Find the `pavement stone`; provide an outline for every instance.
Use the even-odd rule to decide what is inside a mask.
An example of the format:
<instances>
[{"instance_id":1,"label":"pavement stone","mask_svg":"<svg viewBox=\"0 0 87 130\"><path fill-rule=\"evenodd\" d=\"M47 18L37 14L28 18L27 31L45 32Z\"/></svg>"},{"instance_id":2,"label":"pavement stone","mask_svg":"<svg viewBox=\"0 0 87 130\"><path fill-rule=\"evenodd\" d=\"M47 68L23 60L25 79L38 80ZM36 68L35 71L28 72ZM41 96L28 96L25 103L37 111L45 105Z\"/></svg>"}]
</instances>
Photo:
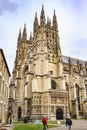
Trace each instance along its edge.
<instances>
[{"instance_id":1,"label":"pavement stone","mask_svg":"<svg viewBox=\"0 0 87 130\"><path fill-rule=\"evenodd\" d=\"M71 130L87 130L87 120L72 120L73 124L72 125ZM51 130L68 130L68 129L65 124L60 124L59 127L55 128L48 129Z\"/></svg>"},{"instance_id":2,"label":"pavement stone","mask_svg":"<svg viewBox=\"0 0 87 130\"><path fill-rule=\"evenodd\" d=\"M1 128L1 130L13 130L13 124L9 125L11 124L6 124L8 125L3 125Z\"/></svg>"}]
</instances>

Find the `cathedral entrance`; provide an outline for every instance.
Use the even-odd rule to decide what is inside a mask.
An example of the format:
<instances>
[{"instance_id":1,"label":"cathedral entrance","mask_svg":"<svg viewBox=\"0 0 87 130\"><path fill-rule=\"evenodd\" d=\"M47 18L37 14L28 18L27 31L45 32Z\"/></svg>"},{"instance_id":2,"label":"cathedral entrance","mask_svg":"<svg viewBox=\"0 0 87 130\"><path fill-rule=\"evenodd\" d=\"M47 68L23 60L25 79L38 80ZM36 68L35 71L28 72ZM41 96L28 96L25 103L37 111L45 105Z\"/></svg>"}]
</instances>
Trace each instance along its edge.
<instances>
[{"instance_id":1,"label":"cathedral entrance","mask_svg":"<svg viewBox=\"0 0 87 130\"><path fill-rule=\"evenodd\" d=\"M60 108L59 107L56 111L56 119L59 120L63 119L63 110Z\"/></svg>"},{"instance_id":2,"label":"cathedral entrance","mask_svg":"<svg viewBox=\"0 0 87 130\"><path fill-rule=\"evenodd\" d=\"M22 119L21 118L22 111L21 107L18 107L18 120Z\"/></svg>"}]
</instances>

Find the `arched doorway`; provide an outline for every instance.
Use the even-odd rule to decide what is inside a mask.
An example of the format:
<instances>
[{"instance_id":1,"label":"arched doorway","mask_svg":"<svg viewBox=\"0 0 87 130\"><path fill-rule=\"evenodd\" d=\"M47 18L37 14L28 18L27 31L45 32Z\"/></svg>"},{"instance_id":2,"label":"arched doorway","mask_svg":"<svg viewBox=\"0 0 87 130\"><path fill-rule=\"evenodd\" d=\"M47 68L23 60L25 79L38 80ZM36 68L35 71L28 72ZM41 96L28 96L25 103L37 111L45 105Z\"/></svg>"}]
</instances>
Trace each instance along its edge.
<instances>
[{"instance_id":1,"label":"arched doorway","mask_svg":"<svg viewBox=\"0 0 87 130\"><path fill-rule=\"evenodd\" d=\"M18 119L21 119L22 110L21 107L18 107Z\"/></svg>"},{"instance_id":2,"label":"arched doorway","mask_svg":"<svg viewBox=\"0 0 87 130\"><path fill-rule=\"evenodd\" d=\"M63 119L63 110L60 108L59 107L56 111L56 119L59 120Z\"/></svg>"}]
</instances>

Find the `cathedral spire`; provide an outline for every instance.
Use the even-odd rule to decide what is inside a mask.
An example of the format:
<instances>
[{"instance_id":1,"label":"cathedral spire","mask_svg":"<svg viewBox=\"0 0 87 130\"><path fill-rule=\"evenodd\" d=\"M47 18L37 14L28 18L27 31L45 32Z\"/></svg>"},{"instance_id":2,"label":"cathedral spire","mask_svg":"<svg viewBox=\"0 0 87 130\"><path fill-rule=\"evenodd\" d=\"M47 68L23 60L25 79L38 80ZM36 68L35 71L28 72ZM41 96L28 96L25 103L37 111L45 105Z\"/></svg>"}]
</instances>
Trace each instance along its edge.
<instances>
[{"instance_id":1,"label":"cathedral spire","mask_svg":"<svg viewBox=\"0 0 87 130\"><path fill-rule=\"evenodd\" d=\"M42 7L40 19L40 24L41 26L45 26L45 17L44 6L42 4Z\"/></svg>"},{"instance_id":2,"label":"cathedral spire","mask_svg":"<svg viewBox=\"0 0 87 130\"><path fill-rule=\"evenodd\" d=\"M30 32L30 36L29 41L32 42L32 32Z\"/></svg>"},{"instance_id":3,"label":"cathedral spire","mask_svg":"<svg viewBox=\"0 0 87 130\"><path fill-rule=\"evenodd\" d=\"M37 12L35 14L34 26L33 27L35 33L38 29L39 25L38 23Z\"/></svg>"},{"instance_id":4,"label":"cathedral spire","mask_svg":"<svg viewBox=\"0 0 87 130\"><path fill-rule=\"evenodd\" d=\"M55 12L55 11L54 9L53 21L53 29L58 30L57 20Z\"/></svg>"},{"instance_id":5,"label":"cathedral spire","mask_svg":"<svg viewBox=\"0 0 87 130\"><path fill-rule=\"evenodd\" d=\"M18 45L21 40L21 28L19 31L18 40Z\"/></svg>"},{"instance_id":6,"label":"cathedral spire","mask_svg":"<svg viewBox=\"0 0 87 130\"><path fill-rule=\"evenodd\" d=\"M22 40L27 40L27 35L26 24L24 24L23 35L22 36Z\"/></svg>"}]
</instances>

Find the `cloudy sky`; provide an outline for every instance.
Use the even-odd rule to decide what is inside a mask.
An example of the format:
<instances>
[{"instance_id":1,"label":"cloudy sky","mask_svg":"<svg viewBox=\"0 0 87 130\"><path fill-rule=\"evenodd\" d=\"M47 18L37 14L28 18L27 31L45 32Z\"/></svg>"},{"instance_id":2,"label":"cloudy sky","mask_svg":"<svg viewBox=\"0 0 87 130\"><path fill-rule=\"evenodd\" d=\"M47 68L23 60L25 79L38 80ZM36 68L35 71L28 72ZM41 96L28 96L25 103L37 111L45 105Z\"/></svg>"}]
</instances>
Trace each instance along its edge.
<instances>
[{"instance_id":1,"label":"cloudy sky","mask_svg":"<svg viewBox=\"0 0 87 130\"><path fill-rule=\"evenodd\" d=\"M85 60L87 60L87 0L0 0L0 48L2 48L4 52L10 71L11 73L13 67L16 53L17 43L17 39L20 27L23 31L23 29L25 22L27 26L27 30L28 36L29 36L33 29L33 23L35 15L35 13L36 11L39 19L41 11L42 5L43 3L44 7L46 19L48 17L52 19L54 8L56 11L57 19L58 23L59 35L60 39L60 43L63 55L69 56L80 59Z\"/></svg>"}]
</instances>

